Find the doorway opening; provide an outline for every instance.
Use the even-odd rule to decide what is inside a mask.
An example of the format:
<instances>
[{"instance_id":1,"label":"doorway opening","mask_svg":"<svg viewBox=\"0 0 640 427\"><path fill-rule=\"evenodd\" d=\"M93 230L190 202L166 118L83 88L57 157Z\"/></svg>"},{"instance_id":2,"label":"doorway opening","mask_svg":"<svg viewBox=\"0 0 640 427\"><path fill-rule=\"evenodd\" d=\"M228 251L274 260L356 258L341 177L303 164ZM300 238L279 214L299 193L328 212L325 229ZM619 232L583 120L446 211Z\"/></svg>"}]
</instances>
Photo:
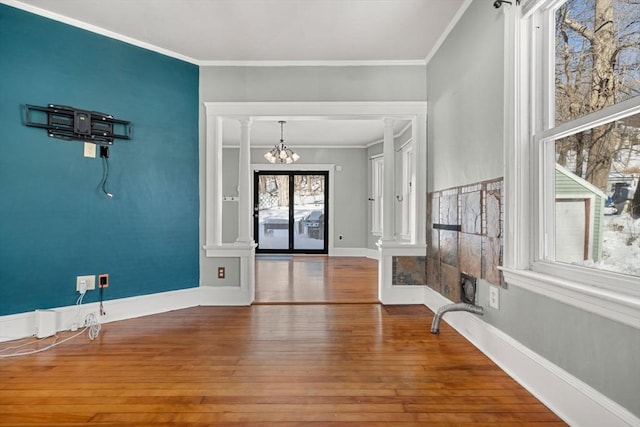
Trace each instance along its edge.
<instances>
[{"instance_id":1,"label":"doorway opening","mask_svg":"<svg viewBox=\"0 0 640 427\"><path fill-rule=\"evenodd\" d=\"M328 208L329 174L325 171L254 171L254 238L257 244L256 253L301 254L328 254L329 212Z\"/></svg>"}]
</instances>

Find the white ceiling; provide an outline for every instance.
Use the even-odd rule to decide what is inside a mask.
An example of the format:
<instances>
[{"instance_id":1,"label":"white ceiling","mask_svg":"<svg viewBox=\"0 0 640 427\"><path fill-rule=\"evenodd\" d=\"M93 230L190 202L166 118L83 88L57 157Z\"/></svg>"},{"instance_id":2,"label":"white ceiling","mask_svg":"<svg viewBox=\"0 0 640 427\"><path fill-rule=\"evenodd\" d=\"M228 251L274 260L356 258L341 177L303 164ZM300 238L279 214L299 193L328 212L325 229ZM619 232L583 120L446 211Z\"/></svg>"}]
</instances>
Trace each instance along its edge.
<instances>
[{"instance_id":1,"label":"white ceiling","mask_svg":"<svg viewBox=\"0 0 640 427\"><path fill-rule=\"evenodd\" d=\"M425 64L471 0L0 0L4 3L200 65L299 65ZM364 146L382 138L382 123L374 121L296 121L285 124L285 142L293 148L297 145L322 146ZM280 125L276 122L255 122L252 128L252 145L271 145L279 141ZM237 140L239 132L238 126L225 126L225 141ZM398 123L395 130L399 131L407 123Z\"/></svg>"},{"instance_id":2,"label":"white ceiling","mask_svg":"<svg viewBox=\"0 0 640 427\"><path fill-rule=\"evenodd\" d=\"M6 4L11 4L83 27L91 26L94 31L121 37L202 65L214 61L424 61L437 44L467 0L6 0Z\"/></svg>"}]
</instances>

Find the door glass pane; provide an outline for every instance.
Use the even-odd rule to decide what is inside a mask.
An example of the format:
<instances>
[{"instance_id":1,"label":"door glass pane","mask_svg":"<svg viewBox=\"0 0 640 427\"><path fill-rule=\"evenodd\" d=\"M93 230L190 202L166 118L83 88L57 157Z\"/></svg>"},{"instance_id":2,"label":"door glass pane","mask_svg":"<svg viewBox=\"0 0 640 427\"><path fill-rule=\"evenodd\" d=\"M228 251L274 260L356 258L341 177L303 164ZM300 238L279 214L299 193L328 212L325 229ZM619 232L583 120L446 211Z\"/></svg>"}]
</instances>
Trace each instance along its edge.
<instances>
[{"instance_id":1,"label":"door glass pane","mask_svg":"<svg viewBox=\"0 0 640 427\"><path fill-rule=\"evenodd\" d=\"M325 175L294 175L294 249L299 250L323 250L325 247L325 227L326 223L325 206Z\"/></svg>"},{"instance_id":2,"label":"door glass pane","mask_svg":"<svg viewBox=\"0 0 640 427\"><path fill-rule=\"evenodd\" d=\"M289 250L289 177L286 175L264 175L260 174L258 178L258 195L259 199L258 208L258 244L259 249L268 249Z\"/></svg>"}]
</instances>

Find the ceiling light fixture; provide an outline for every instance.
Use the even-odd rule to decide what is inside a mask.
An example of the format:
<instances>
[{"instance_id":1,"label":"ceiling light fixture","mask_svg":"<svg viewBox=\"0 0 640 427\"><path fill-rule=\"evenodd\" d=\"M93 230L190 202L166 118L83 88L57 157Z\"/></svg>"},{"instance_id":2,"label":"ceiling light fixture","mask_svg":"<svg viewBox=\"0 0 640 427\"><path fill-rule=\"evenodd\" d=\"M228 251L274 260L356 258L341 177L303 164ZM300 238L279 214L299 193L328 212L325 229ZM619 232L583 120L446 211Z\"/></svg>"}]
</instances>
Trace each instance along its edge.
<instances>
[{"instance_id":1,"label":"ceiling light fixture","mask_svg":"<svg viewBox=\"0 0 640 427\"><path fill-rule=\"evenodd\" d=\"M284 146L283 131L283 127L286 121L279 121L281 128L281 135L280 142L273 149L264 154L265 159L271 163L283 163L290 164L298 160L300 156L285 145Z\"/></svg>"}]
</instances>

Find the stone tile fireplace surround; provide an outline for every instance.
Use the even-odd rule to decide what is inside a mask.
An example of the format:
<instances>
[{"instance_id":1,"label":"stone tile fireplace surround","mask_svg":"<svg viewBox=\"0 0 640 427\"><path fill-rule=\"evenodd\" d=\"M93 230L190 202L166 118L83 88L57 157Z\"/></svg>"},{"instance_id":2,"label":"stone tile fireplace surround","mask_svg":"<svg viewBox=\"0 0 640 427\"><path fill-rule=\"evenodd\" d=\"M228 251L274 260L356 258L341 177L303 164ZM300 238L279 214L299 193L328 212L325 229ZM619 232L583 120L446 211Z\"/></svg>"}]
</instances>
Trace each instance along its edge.
<instances>
[{"instance_id":1,"label":"stone tile fireplace surround","mask_svg":"<svg viewBox=\"0 0 640 427\"><path fill-rule=\"evenodd\" d=\"M460 287L461 272L482 279L496 286L506 286L498 267L502 264L503 206L502 199L503 179L499 178L478 183L429 193L427 197L427 239L427 257L393 256L392 279L393 286L420 285L425 284L454 302L461 302Z\"/></svg>"},{"instance_id":2,"label":"stone tile fireplace surround","mask_svg":"<svg viewBox=\"0 0 640 427\"><path fill-rule=\"evenodd\" d=\"M427 199L427 235L426 282L428 286L454 302L460 302L460 277L463 272L497 286L505 286L499 268L502 263L503 209L502 196L503 178L473 184L429 193Z\"/></svg>"}]
</instances>

